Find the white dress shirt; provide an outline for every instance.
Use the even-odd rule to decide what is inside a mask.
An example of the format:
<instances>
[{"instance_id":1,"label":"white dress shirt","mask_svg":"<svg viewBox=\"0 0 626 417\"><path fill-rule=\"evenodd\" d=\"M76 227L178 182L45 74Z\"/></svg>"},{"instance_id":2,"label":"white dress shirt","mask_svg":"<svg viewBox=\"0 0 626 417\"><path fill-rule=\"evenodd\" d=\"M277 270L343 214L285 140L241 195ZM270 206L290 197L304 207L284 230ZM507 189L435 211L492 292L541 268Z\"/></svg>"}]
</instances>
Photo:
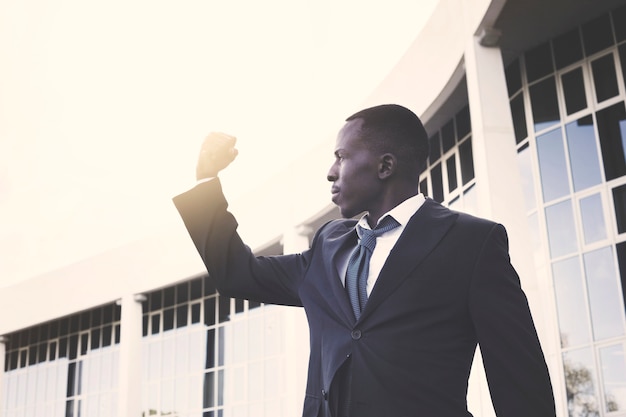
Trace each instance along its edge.
<instances>
[{"instance_id":1,"label":"white dress shirt","mask_svg":"<svg viewBox=\"0 0 626 417\"><path fill-rule=\"evenodd\" d=\"M369 296L388 257L410 219L424 203L425 199L424 195L420 193L406 200L383 215L378 221L379 223L385 217L390 215L401 225L383 234L376 239L376 244L370 260L369 271L366 290ZM352 247L349 252L342 254L338 257L338 263L337 267L342 283L345 287L345 276L349 259L353 249ZM367 214L360 219L358 224L362 227L367 229L371 229L367 221Z\"/></svg>"}]
</instances>

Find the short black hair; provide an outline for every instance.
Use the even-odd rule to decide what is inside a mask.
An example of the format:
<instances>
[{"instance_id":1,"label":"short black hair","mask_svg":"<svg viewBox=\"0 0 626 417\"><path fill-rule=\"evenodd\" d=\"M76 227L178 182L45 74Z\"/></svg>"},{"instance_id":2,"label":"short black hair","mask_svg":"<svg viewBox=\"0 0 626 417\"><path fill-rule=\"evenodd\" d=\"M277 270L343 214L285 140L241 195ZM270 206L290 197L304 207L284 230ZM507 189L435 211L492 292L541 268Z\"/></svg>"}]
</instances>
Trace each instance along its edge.
<instances>
[{"instance_id":1,"label":"short black hair","mask_svg":"<svg viewBox=\"0 0 626 417\"><path fill-rule=\"evenodd\" d=\"M363 121L361 128L362 139L368 142L369 146L378 151L394 153L398 159L400 167L408 174L418 178L420 173L426 168L426 163L429 153L429 142L427 133L419 117L413 112L407 108L396 104L385 104L364 109L347 118L346 122L358 119Z\"/></svg>"}]
</instances>

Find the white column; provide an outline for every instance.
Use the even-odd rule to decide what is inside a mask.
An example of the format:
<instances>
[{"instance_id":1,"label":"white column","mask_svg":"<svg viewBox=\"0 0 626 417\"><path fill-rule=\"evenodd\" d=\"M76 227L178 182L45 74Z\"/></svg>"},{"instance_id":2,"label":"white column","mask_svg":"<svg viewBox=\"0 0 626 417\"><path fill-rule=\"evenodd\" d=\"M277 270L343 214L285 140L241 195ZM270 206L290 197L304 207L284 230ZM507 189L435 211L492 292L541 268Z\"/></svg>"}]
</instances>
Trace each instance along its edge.
<instances>
[{"instance_id":1,"label":"white column","mask_svg":"<svg viewBox=\"0 0 626 417\"><path fill-rule=\"evenodd\" d=\"M4 383L5 368L6 348L6 343L8 342L8 338L4 336L0 336L0 417L4 417L5 414L4 411L5 410L4 405L6 400L4 397L4 388L5 390Z\"/></svg>"},{"instance_id":2,"label":"white column","mask_svg":"<svg viewBox=\"0 0 626 417\"><path fill-rule=\"evenodd\" d=\"M309 341L308 323L303 308L284 307L285 339L285 366L286 372L287 402L285 400L282 417L301 415L306 387L306 378L308 369ZM283 253L299 253L309 248L309 236L311 229L305 226L297 226L288 229L283 236Z\"/></svg>"},{"instance_id":3,"label":"white column","mask_svg":"<svg viewBox=\"0 0 626 417\"><path fill-rule=\"evenodd\" d=\"M136 295L131 294L123 297L118 302L121 307L121 333L119 359L119 393L118 416L141 417L141 397L142 393L141 386L141 368L142 314L142 302L146 299L144 295L140 294Z\"/></svg>"},{"instance_id":4,"label":"white column","mask_svg":"<svg viewBox=\"0 0 626 417\"><path fill-rule=\"evenodd\" d=\"M546 333L540 319L541 295L538 290L537 275L534 267L531 238L526 217L521 176L519 172L515 137L507 90L504 66L500 49L496 47L485 47L480 45L477 37L472 37L468 42L465 52L465 61L467 85L472 128L472 141L479 210L480 215L501 223L506 227L509 237L511 261L520 275L522 286L528 297L539 334ZM480 409L479 416L494 416L484 374L480 361L475 361L476 365L471 379L473 384L467 402Z\"/></svg>"}]
</instances>

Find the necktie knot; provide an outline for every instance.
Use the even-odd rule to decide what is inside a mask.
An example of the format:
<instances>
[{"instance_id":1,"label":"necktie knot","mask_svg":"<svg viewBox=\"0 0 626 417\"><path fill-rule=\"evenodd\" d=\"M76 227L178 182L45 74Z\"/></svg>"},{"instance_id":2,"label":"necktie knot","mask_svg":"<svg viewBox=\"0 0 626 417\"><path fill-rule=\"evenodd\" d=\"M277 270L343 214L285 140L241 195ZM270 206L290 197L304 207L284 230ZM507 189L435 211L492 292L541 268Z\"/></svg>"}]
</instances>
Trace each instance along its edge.
<instances>
[{"instance_id":1,"label":"necktie knot","mask_svg":"<svg viewBox=\"0 0 626 417\"><path fill-rule=\"evenodd\" d=\"M376 238L393 229L401 225L391 216L385 216L374 229L368 229L364 228L359 225L357 226L360 237L360 245L366 247L371 252L373 251L376 245Z\"/></svg>"}]
</instances>

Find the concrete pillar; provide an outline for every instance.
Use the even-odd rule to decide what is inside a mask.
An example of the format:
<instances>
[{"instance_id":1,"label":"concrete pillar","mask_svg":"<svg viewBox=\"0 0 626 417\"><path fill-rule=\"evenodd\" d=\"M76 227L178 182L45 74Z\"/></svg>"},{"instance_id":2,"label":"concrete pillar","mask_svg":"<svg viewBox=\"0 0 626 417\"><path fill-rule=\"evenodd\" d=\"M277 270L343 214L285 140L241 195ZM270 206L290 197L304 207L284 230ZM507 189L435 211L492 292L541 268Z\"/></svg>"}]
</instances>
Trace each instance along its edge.
<instances>
[{"instance_id":1,"label":"concrete pillar","mask_svg":"<svg viewBox=\"0 0 626 417\"><path fill-rule=\"evenodd\" d=\"M4 417L5 411L4 404L6 404L6 400L4 397L4 389L5 391L4 382L5 369L6 349L6 345L8 342L8 338L5 336L0 336L0 417Z\"/></svg>"},{"instance_id":2,"label":"concrete pillar","mask_svg":"<svg viewBox=\"0 0 626 417\"><path fill-rule=\"evenodd\" d=\"M118 302L121 307L121 328L119 362L119 393L118 416L141 417L141 365L142 361L141 356L142 328L142 303L147 298L141 294L135 295L131 294L123 297Z\"/></svg>"}]
</instances>

